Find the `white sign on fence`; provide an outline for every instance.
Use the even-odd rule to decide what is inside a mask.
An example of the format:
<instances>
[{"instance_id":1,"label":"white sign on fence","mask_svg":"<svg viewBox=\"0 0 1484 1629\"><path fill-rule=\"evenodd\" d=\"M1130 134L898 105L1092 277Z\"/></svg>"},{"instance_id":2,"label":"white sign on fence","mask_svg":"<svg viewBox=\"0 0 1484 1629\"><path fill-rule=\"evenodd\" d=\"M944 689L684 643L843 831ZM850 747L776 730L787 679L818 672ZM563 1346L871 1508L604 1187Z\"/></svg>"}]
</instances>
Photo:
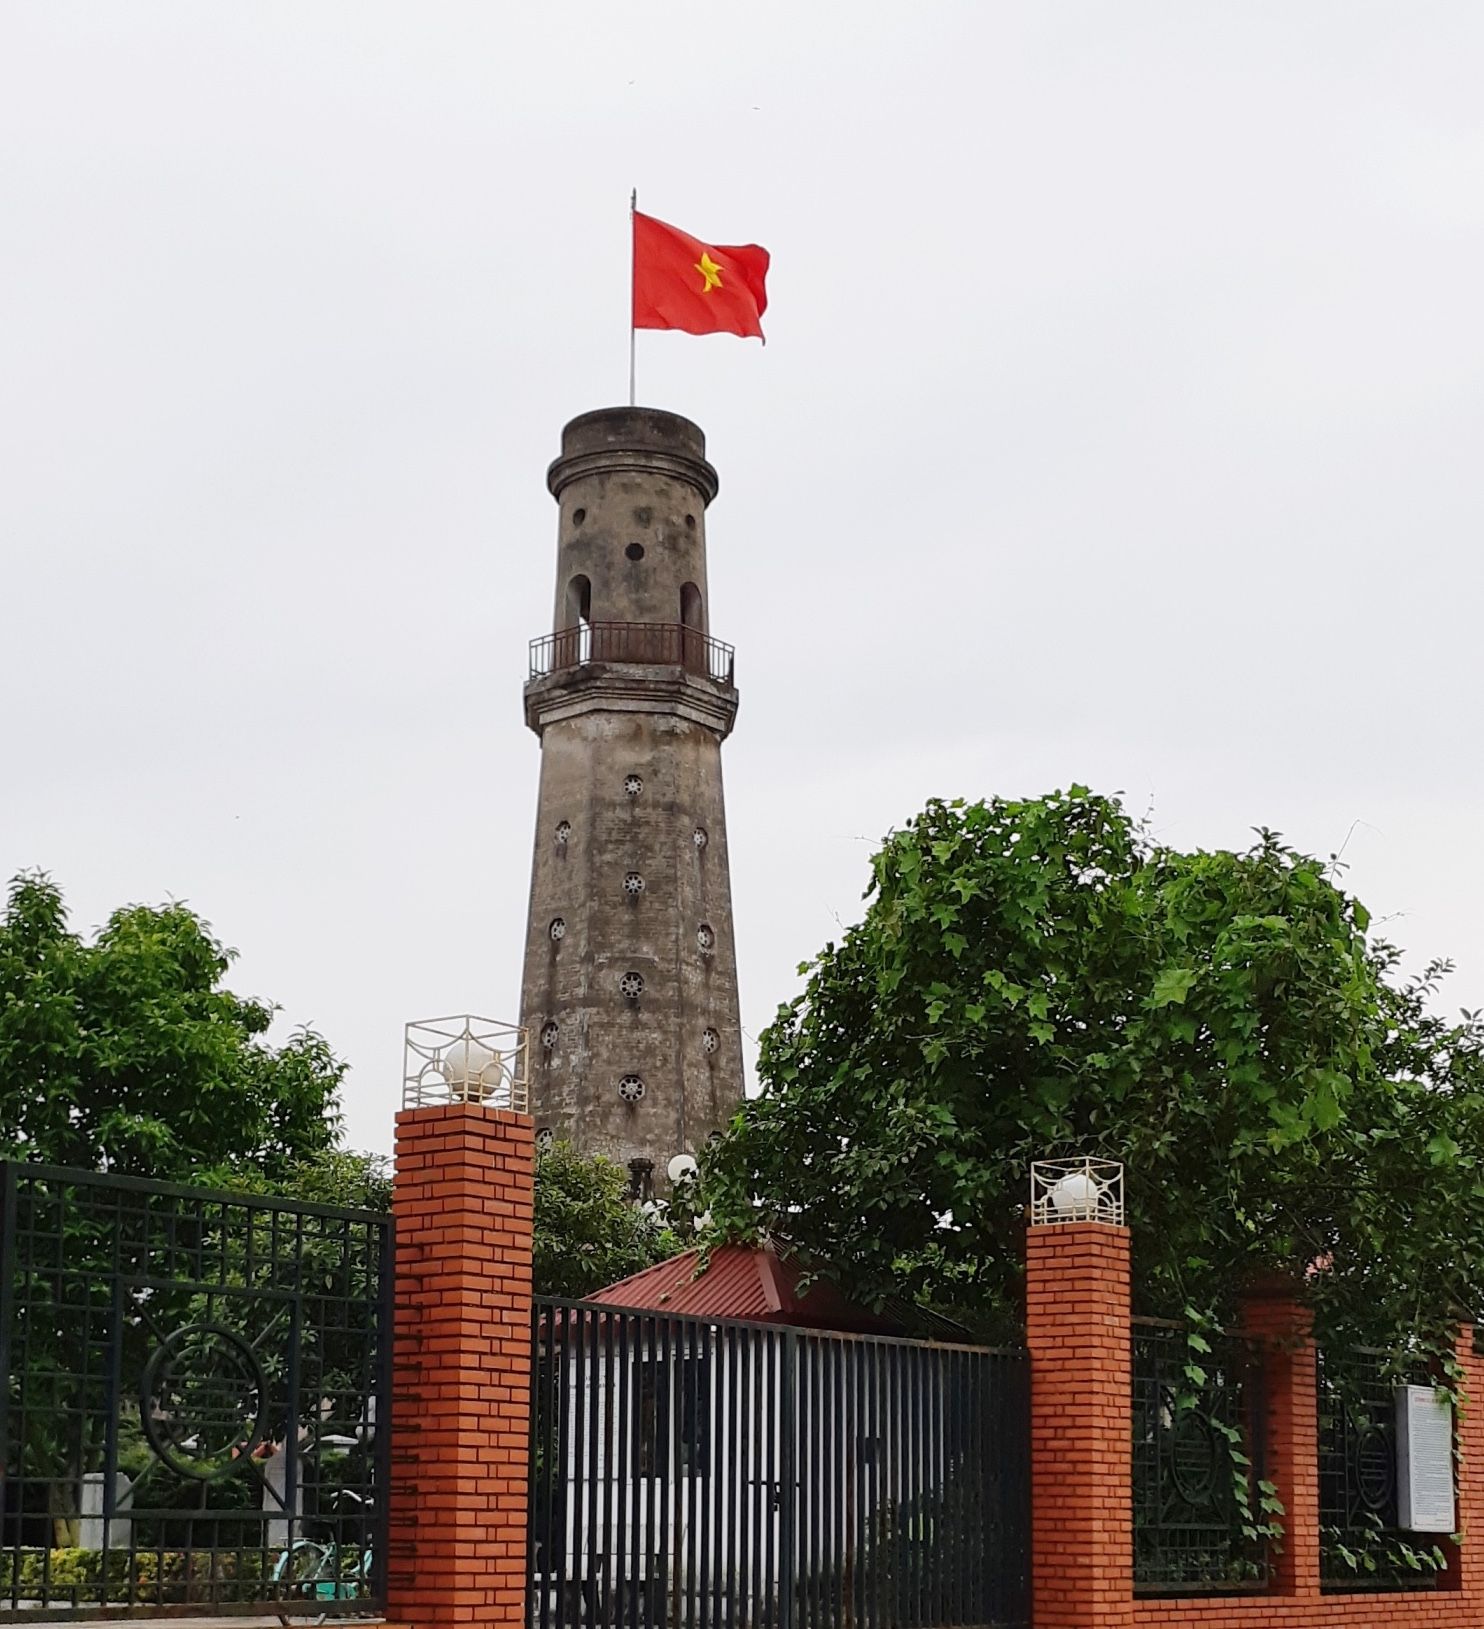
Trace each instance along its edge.
<instances>
[{"instance_id":1,"label":"white sign on fence","mask_svg":"<svg viewBox=\"0 0 1484 1629\"><path fill-rule=\"evenodd\" d=\"M1421 1386L1399 1386L1395 1392L1399 1525L1402 1530L1442 1534L1456 1531L1453 1455L1453 1410L1450 1396L1442 1390Z\"/></svg>"}]
</instances>

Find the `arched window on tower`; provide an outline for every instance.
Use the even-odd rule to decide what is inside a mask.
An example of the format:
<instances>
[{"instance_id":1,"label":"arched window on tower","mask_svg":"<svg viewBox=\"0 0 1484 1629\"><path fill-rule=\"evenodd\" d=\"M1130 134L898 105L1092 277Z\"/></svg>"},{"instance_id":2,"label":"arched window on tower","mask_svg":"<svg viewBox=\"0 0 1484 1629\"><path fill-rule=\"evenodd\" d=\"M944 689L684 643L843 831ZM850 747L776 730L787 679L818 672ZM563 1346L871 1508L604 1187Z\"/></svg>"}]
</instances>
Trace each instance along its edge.
<instances>
[{"instance_id":1,"label":"arched window on tower","mask_svg":"<svg viewBox=\"0 0 1484 1629\"><path fill-rule=\"evenodd\" d=\"M577 574L570 579L567 585L562 630L558 634L555 667L573 666L591 659L591 586L589 578L583 574Z\"/></svg>"},{"instance_id":2,"label":"arched window on tower","mask_svg":"<svg viewBox=\"0 0 1484 1629\"><path fill-rule=\"evenodd\" d=\"M704 621L701 591L694 582L685 582L680 589L680 616L684 666L690 671L704 674L706 670L704 639Z\"/></svg>"}]
</instances>

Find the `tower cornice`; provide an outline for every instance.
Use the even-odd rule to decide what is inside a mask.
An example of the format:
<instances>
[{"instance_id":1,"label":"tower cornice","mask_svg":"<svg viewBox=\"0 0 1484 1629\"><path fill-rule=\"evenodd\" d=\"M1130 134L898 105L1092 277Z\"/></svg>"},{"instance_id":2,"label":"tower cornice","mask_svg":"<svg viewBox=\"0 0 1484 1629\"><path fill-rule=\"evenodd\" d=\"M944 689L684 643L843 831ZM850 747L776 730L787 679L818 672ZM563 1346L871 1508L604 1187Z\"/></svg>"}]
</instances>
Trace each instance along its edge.
<instances>
[{"instance_id":1,"label":"tower cornice","mask_svg":"<svg viewBox=\"0 0 1484 1629\"><path fill-rule=\"evenodd\" d=\"M525 722L539 737L551 723L599 712L676 716L709 730L723 741L732 731L739 702L737 688L695 676L683 668L627 663L588 663L579 668L560 670L528 681L524 689Z\"/></svg>"},{"instance_id":2,"label":"tower cornice","mask_svg":"<svg viewBox=\"0 0 1484 1629\"><path fill-rule=\"evenodd\" d=\"M707 507L719 491L719 476L705 456L705 436L697 425L680 415L654 408L620 407L595 410L573 419L564 429L561 454L548 468L547 485L559 502L563 488L584 477L612 474L660 475L691 485Z\"/></svg>"},{"instance_id":3,"label":"tower cornice","mask_svg":"<svg viewBox=\"0 0 1484 1629\"><path fill-rule=\"evenodd\" d=\"M548 468L547 483L552 496L559 499L564 488L575 480L594 475L636 473L667 476L689 485L697 491L704 505L709 506L719 491L719 478L714 467L707 460L659 450L611 447L556 459Z\"/></svg>"}]
</instances>

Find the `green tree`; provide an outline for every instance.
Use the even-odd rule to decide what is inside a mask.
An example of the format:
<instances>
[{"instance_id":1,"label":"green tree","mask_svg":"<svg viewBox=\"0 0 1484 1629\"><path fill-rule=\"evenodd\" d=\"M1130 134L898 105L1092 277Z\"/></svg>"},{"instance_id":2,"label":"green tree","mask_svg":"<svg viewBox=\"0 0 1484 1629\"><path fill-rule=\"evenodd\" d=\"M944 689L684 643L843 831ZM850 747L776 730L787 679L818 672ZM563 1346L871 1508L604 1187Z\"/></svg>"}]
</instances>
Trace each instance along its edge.
<instances>
[{"instance_id":1,"label":"green tree","mask_svg":"<svg viewBox=\"0 0 1484 1629\"><path fill-rule=\"evenodd\" d=\"M539 1150L535 1174L534 1237L534 1281L537 1294L579 1299L677 1252L681 1243L658 1219L635 1206L629 1198L627 1172L605 1157L586 1157L561 1141Z\"/></svg>"},{"instance_id":2,"label":"green tree","mask_svg":"<svg viewBox=\"0 0 1484 1629\"><path fill-rule=\"evenodd\" d=\"M1147 1312L1225 1317L1245 1276L1274 1269L1309 1280L1323 1320L1384 1344L1445 1342L1449 1319L1473 1305L1484 1275L1484 1038L1477 1013L1451 1024L1429 1011L1441 964L1413 982L1398 978L1396 950L1368 939L1369 915L1335 883L1335 868L1295 852L1265 831L1249 851L1184 853L1153 843L1115 801L1075 788L1034 801L931 804L875 855L865 918L806 966L807 987L763 1035L759 1068L764 1088L708 1160L707 1197L718 1230L735 1238L769 1230L813 1251L849 1291L877 1296L903 1291L990 1329L1018 1324L1024 1198L1032 1159L1088 1152L1125 1161L1138 1302Z\"/></svg>"},{"instance_id":3,"label":"green tree","mask_svg":"<svg viewBox=\"0 0 1484 1629\"><path fill-rule=\"evenodd\" d=\"M186 905L126 906L115 912L90 941L70 929L60 890L43 874L14 879L0 925L0 1154L33 1161L209 1184L253 1171L275 1181L337 1143L340 1124L338 1093L345 1068L320 1036L304 1029L276 1047L264 1040L274 1009L221 986L233 956Z\"/></svg>"}]
</instances>

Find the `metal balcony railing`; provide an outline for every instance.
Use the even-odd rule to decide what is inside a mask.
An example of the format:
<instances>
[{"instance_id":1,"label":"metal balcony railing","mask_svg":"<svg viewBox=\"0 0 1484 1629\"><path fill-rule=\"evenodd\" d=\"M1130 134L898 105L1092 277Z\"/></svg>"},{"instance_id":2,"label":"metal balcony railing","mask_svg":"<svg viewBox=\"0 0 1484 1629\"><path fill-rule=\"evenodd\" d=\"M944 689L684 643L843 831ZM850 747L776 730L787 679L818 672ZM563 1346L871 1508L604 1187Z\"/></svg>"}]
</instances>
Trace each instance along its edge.
<instances>
[{"instance_id":1,"label":"metal balcony railing","mask_svg":"<svg viewBox=\"0 0 1484 1629\"><path fill-rule=\"evenodd\" d=\"M530 644L530 675L532 679L591 663L627 663L683 667L688 672L727 686L734 684L734 648L704 634L701 630L680 624L624 622L586 623L532 640Z\"/></svg>"}]
</instances>

